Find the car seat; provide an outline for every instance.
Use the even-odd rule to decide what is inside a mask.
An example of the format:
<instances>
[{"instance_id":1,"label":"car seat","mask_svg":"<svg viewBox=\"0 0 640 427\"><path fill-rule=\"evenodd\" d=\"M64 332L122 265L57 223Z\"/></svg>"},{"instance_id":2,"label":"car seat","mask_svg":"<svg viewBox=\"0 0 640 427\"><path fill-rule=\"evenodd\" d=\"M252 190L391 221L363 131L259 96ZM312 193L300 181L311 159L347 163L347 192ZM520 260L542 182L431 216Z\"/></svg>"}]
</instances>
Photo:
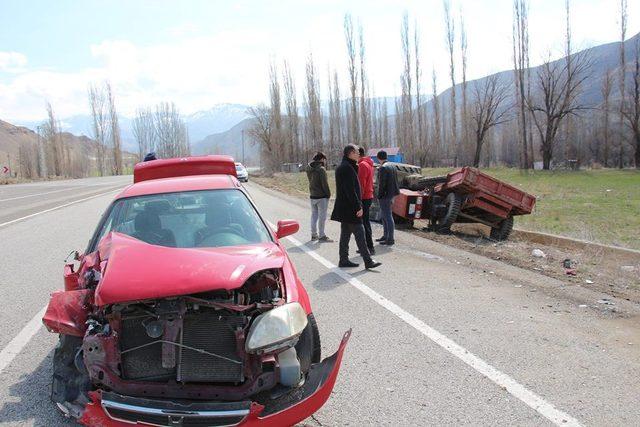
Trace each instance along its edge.
<instances>
[{"instance_id":1,"label":"car seat","mask_svg":"<svg viewBox=\"0 0 640 427\"><path fill-rule=\"evenodd\" d=\"M162 246L175 247L176 245L176 241L174 233L170 230L162 228L160 218L157 213L145 210L136 215L134 221L135 231L131 236L151 244Z\"/></svg>"}]
</instances>

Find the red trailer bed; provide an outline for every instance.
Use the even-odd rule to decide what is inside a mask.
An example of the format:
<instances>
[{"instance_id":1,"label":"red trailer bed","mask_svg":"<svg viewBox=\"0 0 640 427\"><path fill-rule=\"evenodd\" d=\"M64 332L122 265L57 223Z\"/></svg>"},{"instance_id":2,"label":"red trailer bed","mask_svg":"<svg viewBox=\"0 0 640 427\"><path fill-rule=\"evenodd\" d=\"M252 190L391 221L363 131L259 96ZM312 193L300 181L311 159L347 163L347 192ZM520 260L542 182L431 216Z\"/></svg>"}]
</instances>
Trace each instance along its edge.
<instances>
[{"instance_id":1,"label":"red trailer bed","mask_svg":"<svg viewBox=\"0 0 640 427\"><path fill-rule=\"evenodd\" d=\"M447 174L447 182L434 187L435 192L445 194L452 192L463 195L468 195L462 209L475 207L492 213L504 219L509 215L524 215L529 214L533 211L536 201L535 197L515 187L490 176L474 168L464 167Z\"/></svg>"}]
</instances>

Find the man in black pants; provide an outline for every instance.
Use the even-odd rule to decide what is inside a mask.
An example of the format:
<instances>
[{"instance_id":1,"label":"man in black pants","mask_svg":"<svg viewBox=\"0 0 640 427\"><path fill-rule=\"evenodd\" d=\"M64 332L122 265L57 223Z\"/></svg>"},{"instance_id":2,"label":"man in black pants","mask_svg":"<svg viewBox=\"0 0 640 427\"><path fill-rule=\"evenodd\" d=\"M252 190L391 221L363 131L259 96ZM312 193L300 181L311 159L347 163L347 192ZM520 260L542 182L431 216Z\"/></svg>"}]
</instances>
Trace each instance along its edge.
<instances>
[{"instance_id":1,"label":"man in black pants","mask_svg":"<svg viewBox=\"0 0 640 427\"><path fill-rule=\"evenodd\" d=\"M336 198L333 211L330 219L341 223L341 232L339 244L339 267L355 267L359 265L350 261L348 256L350 239L353 234L367 269L378 267L382 264L372 259L365 240L365 233L362 221L363 211L357 170L358 170L357 162L359 158L359 154L357 146L350 144L344 148L342 161L336 170Z\"/></svg>"}]
</instances>

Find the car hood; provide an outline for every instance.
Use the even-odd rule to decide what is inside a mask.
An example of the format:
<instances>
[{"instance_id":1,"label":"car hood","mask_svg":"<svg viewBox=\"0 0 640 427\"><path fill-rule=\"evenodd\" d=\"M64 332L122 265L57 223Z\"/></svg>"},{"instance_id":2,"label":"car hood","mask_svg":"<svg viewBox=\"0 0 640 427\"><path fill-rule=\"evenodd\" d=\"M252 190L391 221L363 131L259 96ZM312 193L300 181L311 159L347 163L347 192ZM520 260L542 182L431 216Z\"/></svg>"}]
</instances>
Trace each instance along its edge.
<instances>
[{"instance_id":1,"label":"car hood","mask_svg":"<svg viewBox=\"0 0 640 427\"><path fill-rule=\"evenodd\" d=\"M283 267L286 256L280 247L272 242L243 246L215 248L175 248L152 245L123 234L113 232L106 236L100 243L98 248L101 264L102 277L95 291L95 303L100 306L110 304L169 297L223 289L229 290L241 287L249 277L257 271Z\"/></svg>"}]
</instances>

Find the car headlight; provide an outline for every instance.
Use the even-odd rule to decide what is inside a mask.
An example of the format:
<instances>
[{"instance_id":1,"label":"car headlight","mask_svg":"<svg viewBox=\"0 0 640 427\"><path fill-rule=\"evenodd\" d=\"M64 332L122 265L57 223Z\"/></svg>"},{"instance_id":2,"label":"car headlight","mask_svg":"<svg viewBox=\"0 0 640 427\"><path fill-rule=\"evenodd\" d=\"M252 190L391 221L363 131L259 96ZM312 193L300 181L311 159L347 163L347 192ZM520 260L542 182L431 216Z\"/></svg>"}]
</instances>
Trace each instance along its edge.
<instances>
[{"instance_id":1,"label":"car headlight","mask_svg":"<svg viewBox=\"0 0 640 427\"><path fill-rule=\"evenodd\" d=\"M249 331L245 346L247 352L252 353L256 352L261 353L285 347L291 346L303 331L307 324L307 314L299 303L293 302L272 309L258 316L254 321Z\"/></svg>"}]
</instances>

